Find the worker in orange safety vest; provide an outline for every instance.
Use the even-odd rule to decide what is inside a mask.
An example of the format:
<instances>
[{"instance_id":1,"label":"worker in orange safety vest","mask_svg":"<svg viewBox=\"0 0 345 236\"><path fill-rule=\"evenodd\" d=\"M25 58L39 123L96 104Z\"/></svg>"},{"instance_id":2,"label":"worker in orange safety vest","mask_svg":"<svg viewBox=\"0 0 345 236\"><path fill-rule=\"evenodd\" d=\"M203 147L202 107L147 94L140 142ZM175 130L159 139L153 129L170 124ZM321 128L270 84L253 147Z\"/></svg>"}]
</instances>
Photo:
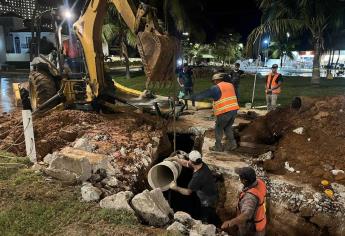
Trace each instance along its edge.
<instances>
[{"instance_id":1,"label":"worker in orange safety vest","mask_svg":"<svg viewBox=\"0 0 345 236\"><path fill-rule=\"evenodd\" d=\"M238 235L243 236L264 236L267 222L266 215L266 194L267 190L266 185L262 179L256 178L255 170L250 167L245 167L241 168L236 168L235 171L240 177L241 182L244 186L242 191L239 195L239 198L237 210L237 216L231 220L225 221L222 225L222 230L228 229L234 226L238 226Z\"/></svg>"},{"instance_id":2,"label":"worker in orange safety vest","mask_svg":"<svg viewBox=\"0 0 345 236\"><path fill-rule=\"evenodd\" d=\"M215 146L210 148L211 151L216 151L220 152L225 151L231 151L237 148L237 144L233 132L232 127L239 108L235 91L234 86L230 83L224 82L224 79L228 77L226 73L215 73L212 78L212 82L215 84L211 88L204 91L191 97L192 101L197 100L202 100L210 97L213 101L213 105L214 115L216 116L215 133L215 140L216 138ZM222 144L222 139L224 132L227 139L224 146Z\"/></svg>"},{"instance_id":3,"label":"worker in orange safety vest","mask_svg":"<svg viewBox=\"0 0 345 236\"><path fill-rule=\"evenodd\" d=\"M281 88L283 80L282 76L281 74L277 72L278 66L277 64L273 64L272 67L272 72L268 74L267 78L266 79L265 90L266 94L267 110L269 111L274 110L276 109L278 96L281 92Z\"/></svg>"}]
</instances>

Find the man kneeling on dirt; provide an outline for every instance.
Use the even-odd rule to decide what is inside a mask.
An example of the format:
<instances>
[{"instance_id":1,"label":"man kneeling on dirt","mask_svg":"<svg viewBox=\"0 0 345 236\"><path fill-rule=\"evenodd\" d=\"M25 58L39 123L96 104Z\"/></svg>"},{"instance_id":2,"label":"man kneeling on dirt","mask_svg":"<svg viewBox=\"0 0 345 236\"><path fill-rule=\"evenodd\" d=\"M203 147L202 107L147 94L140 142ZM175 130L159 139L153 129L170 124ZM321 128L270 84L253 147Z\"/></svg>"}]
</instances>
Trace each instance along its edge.
<instances>
[{"instance_id":1,"label":"man kneeling on dirt","mask_svg":"<svg viewBox=\"0 0 345 236\"><path fill-rule=\"evenodd\" d=\"M211 151L216 151L220 152L225 151L231 151L237 148L237 144L234 138L232 127L239 107L234 87L231 83L224 82L223 80L227 78L227 73L217 73L213 75L212 80L214 84L211 88L198 94L192 96L191 99L194 100L202 100L208 98L214 99L213 106L214 113L216 117L215 130L215 140L216 138L215 146L210 148ZM222 144L223 132L225 132L227 140L223 148Z\"/></svg>"},{"instance_id":2,"label":"man kneeling on dirt","mask_svg":"<svg viewBox=\"0 0 345 236\"><path fill-rule=\"evenodd\" d=\"M201 154L197 151L192 151L188 156L189 160L185 160L177 158L178 157L168 159L174 160L181 164L182 166L193 169L193 175L191 180L188 185L188 188L184 188L177 186L175 181L170 184L170 189L178 192L183 195L190 195L195 191L200 201L201 205L200 214L200 220L205 223L213 224L218 225L219 219L216 213L216 205L218 198L218 192L215 180L209 168L202 160Z\"/></svg>"},{"instance_id":3,"label":"man kneeling on dirt","mask_svg":"<svg viewBox=\"0 0 345 236\"><path fill-rule=\"evenodd\" d=\"M237 211L237 217L230 220L226 221L221 225L223 230L230 228L234 226L238 226L238 236L264 236L267 222L266 216L265 199L267 189L265 183L261 179L257 179L254 169L250 167L241 168L235 169L235 171L240 177L241 182L244 186L242 191L239 196L238 206Z\"/></svg>"}]
</instances>

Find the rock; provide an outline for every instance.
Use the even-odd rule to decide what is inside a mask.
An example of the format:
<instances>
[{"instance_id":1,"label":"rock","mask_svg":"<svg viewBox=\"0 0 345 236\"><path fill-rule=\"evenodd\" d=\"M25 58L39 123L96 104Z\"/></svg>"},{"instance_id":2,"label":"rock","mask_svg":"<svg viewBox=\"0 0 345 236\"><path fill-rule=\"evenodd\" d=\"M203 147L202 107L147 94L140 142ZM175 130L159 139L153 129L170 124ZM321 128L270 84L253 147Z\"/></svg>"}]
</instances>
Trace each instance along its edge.
<instances>
[{"instance_id":1,"label":"rock","mask_svg":"<svg viewBox=\"0 0 345 236\"><path fill-rule=\"evenodd\" d=\"M192 229L190 233L190 236L193 235L198 236L196 235L205 236L215 236L216 234L216 228L215 226L211 224L206 224L198 223L194 225L193 225Z\"/></svg>"},{"instance_id":2,"label":"rock","mask_svg":"<svg viewBox=\"0 0 345 236\"><path fill-rule=\"evenodd\" d=\"M289 172L293 172L296 170L294 168L290 166L288 162L285 162L284 166L286 170L287 169Z\"/></svg>"},{"instance_id":3,"label":"rock","mask_svg":"<svg viewBox=\"0 0 345 236\"><path fill-rule=\"evenodd\" d=\"M82 156L78 156L72 157L64 155L60 155L62 154L60 152L52 161L49 166L48 171L48 175L49 173L53 174L52 177L65 181L67 180L70 181L73 175L76 179L73 181L82 182L88 180L91 176L92 168L90 163L88 159ZM49 171L52 170L54 171Z\"/></svg>"},{"instance_id":4,"label":"rock","mask_svg":"<svg viewBox=\"0 0 345 236\"><path fill-rule=\"evenodd\" d=\"M260 160L264 161L273 159L273 153L274 152L271 151L267 152L263 154L262 154L257 158Z\"/></svg>"},{"instance_id":5,"label":"rock","mask_svg":"<svg viewBox=\"0 0 345 236\"><path fill-rule=\"evenodd\" d=\"M54 178L62 181L69 184L76 184L78 181L78 177L75 173L65 170L57 169L53 169L47 168L43 170L44 173Z\"/></svg>"},{"instance_id":6,"label":"rock","mask_svg":"<svg viewBox=\"0 0 345 236\"><path fill-rule=\"evenodd\" d=\"M43 158L43 162L49 165L50 165L51 162L56 158L56 154L58 153L54 152L53 154L48 154Z\"/></svg>"},{"instance_id":7,"label":"rock","mask_svg":"<svg viewBox=\"0 0 345 236\"><path fill-rule=\"evenodd\" d=\"M104 155L90 152L70 147L64 147L59 153L59 155L63 155L67 158L74 159L86 158L89 162L91 164L92 172L95 173L103 169L106 171L106 176L114 176L120 172L119 170L114 168L114 167L111 163L111 157L109 156Z\"/></svg>"},{"instance_id":8,"label":"rock","mask_svg":"<svg viewBox=\"0 0 345 236\"><path fill-rule=\"evenodd\" d=\"M88 202L97 201L99 200L102 193L103 192L99 189L91 185L93 184L90 183L85 183L81 188L81 193L83 201Z\"/></svg>"},{"instance_id":9,"label":"rock","mask_svg":"<svg viewBox=\"0 0 345 236\"><path fill-rule=\"evenodd\" d=\"M86 138L80 138L76 140L74 145L73 147L78 149L90 152L92 152L95 148L94 146L90 144L88 139Z\"/></svg>"},{"instance_id":10,"label":"rock","mask_svg":"<svg viewBox=\"0 0 345 236\"><path fill-rule=\"evenodd\" d=\"M113 195L106 197L100 201L100 207L103 208L119 210L123 210L131 212L135 213L134 212L134 210L130 207L129 202L132 197L133 197L133 193L129 191L124 191Z\"/></svg>"},{"instance_id":11,"label":"rock","mask_svg":"<svg viewBox=\"0 0 345 236\"><path fill-rule=\"evenodd\" d=\"M337 169L335 170L331 170L331 173L335 176L337 176L339 174L344 174L345 172L342 170Z\"/></svg>"},{"instance_id":12,"label":"rock","mask_svg":"<svg viewBox=\"0 0 345 236\"><path fill-rule=\"evenodd\" d=\"M315 118L313 119L320 120L321 119L329 116L329 113L327 112L322 111L320 112L312 118Z\"/></svg>"},{"instance_id":13,"label":"rock","mask_svg":"<svg viewBox=\"0 0 345 236\"><path fill-rule=\"evenodd\" d=\"M167 230L170 231L176 232L183 235L188 235L188 231L189 231L187 227L181 223L176 221L168 227Z\"/></svg>"},{"instance_id":14,"label":"rock","mask_svg":"<svg viewBox=\"0 0 345 236\"><path fill-rule=\"evenodd\" d=\"M190 227L191 227L193 223L193 219L188 213L180 211L177 211L174 215L174 220L179 222Z\"/></svg>"},{"instance_id":15,"label":"rock","mask_svg":"<svg viewBox=\"0 0 345 236\"><path fill-rule=\"evenodd\" d=\"M293 130L293 132L297 134L303 134L304 130L304 128L302 127L300 127Z\"/></svg>"},{"instance_id":16,"label":"rock","mask_svg":"<svg viewBox=\"0 0 345 236\"><path fill-rule=\"evenodd\" d=\"M109 177L108 177L102 180L102 184L103 183L108 186L110 187L114 187L118 186L119 181L118 180L116 177L112 176L111 176Z\"/></svg>"},{"instance_id":17,"label":"rock","mask_svg":"<svg viewBox=\"0 0 345 236\"><path fill-rule=\"evenodd\" d=\"M166 225L170 220L172 218L173 212L168 203L165 199L161 190L159 189L155 189L150 191L146 190L139 194L134 197L131 202L134 209L137 213L144 221L150 225L154 226L159 227Z\"/></svg>"}]
</instances>

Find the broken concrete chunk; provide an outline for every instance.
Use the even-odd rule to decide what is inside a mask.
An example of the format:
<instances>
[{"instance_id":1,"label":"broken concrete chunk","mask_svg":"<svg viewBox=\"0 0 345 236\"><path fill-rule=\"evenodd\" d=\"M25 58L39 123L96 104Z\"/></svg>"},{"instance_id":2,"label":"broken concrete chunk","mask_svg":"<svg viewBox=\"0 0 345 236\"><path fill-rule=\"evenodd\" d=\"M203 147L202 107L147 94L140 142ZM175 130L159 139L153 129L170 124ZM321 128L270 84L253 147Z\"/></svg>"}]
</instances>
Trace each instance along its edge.
<instances>
[{"instance_id":1,"label":"broken concrete chunk","mask_svg":"<svg viewBox=\"0 0 345 236\"><path fill-rule=\"evenodd\" d=\"M73 147L78 149L90 152L94 151L95 147L88 142L90 141L86 138L80 138L76 140L74 145Z\"/></svg>"},{"instance_id":2,"label":"broken concrete chunk","mask_svg":"<svg viewBox=\"0 0 345 236\"><path fill-rule=\"evenodd\" d=\"M161 190L159 189L155 189L151 191L145 190L141 193L136 195L131 202L134 209L137 213L144 221L150 225L154 226L159 227L166 225L170 220L172 218L173 212L168 203L165 199Z\"/></svg>"},{"instance_id":3,"label":"broken concrete chunk","mask_svg":"<svg viewBox=\"0 0 345 236\"><path fill-rule=\"evenodd\" d=\"M179 222L175 221L174 223L170 225L167 229L168 231L172 231L183 235L188 235L189 230L188 229L185 225Z\"/></svg>"},{"instance_id":4,"label":"broken concrete chunk","mask_svg":"<svg viewBox=\"0 0 345 236\"><path fill-rule=\"evenodd\" d=\"M345 172L342 170L341 170L335 169L337 170L331 170L331 173L335 176L339 175L340 174L344 174Z\"/></svg>"},{"instance_id":5,"label":"broken concrete chunk","mask_svg":"<svg viewBox=\"0 0 345 236\"><path fill-rule=\"evenodd\" d=\"M273 153L274 152L270 151L268 152L267 152L259 156L258 159L263 161L270 160L273 158Z\"/></svg>"},{"instance_id":6,"label":"broken concrete chunk","mask_svg":"<svg viewBox=\"0 0 345 236\"><path fill-rule=\"evenodd\" d=\"M194 225L190 233L190 235L194 235L194 236L198 235L203 236L215 236L216 234L216 227L214 225L210 224L205 224L199 223Z\"/></svg>"},{"instance_id":7,"label":"broken concrete chunk","mask_svg":"<svg viewBox=\"0 0 345 236\"><path fill-rule=\"evenodd\" d=\"M98 201L99 200L102 193L103 192L99 189L91 185L93 184L90 183L85 183L81 188L81 193L83 201L88 202Z\"/></svg>"},{"instance_id":8,"label":"broken concrete chunk","mask_svg":"<svg viewBox=\"0 0 345 236\"><path fill-rule=\"evenodd\" d=\"M319 120L321 119L329 116L329 113L324 111L320 111L318 114L313 117L314 119Z\"/></svg>"},{"instance_id":9,"label":"broken concrete chunk","mask_svg":"<svg viewBox=\"0 0 345 236\"><path fill-rule=\"evenodd\" d=\"M291 168L288 162L285 162L285 166L284 164L285 168L286 169L291 172L294 172L295 170L292 166Z\"/></svg>"},{"instance_id":10,"label":"broken concrete chunk","mask_svg":"<svg viewBox=\"0 0 345 236\"><path fill-rule=\"evenodd\" d=\"M127 211L135 213L134 212L134 210L130 207L129 202L132 197L133 197L133 193L129 191L125 191L109 196L105 198L100 201L100 207L103 208L119 210L123 210Z\"/></svg>"},{"instance_id":11,"label":"broken concrete chunk","mask_svg":"<svg viewBox=\"0 0 345 236\"><path fill-rule=\"evenodd\" d=\"M174 220L179 222L190 227L191 225L192 227L193 222L193 218L187 213L182 211L177 211L174 215Z\"/></svg>"},{"instance_id":12,"label":"broken concrete chunk","mask_svg":"<svg viewBox=\"0 0 345 236\"><path fill-rule=\"evenodd\" d=\"M43 159L43 162L49 165L50 165L50 164L53 160L54 159L56 158L57 154L55 151L53 154L50 154L50 153L46 155Z\"/></svg>"},{"instance_id":13,"label":"broken concrete chunk","mask_svg":"<svg viewBox=\"0 0 345 236\"><path fill-rule=\"evenodd\" d=\"M299 134L303 134L304 128L303 127L299 127L299 128L293 130L294 133Z\"/></svg>"},{"instance_id":14,"label":"broken concrete chunk","mask_svg":"<svg viewBox=\"0 0 345 236\"><path fill-rule=\"evenodd\" d=\"M78 181L82 182L88 180L91 176L92 167L88 159L84 157L80 156L71 158L72 157L58 154L56 158L52 160L52 161L49 166L48 170L53 170L57 173L58 173L60 169L61 174L69 172L68 177L66 176L68 179L72 176L75 175L76 181ZM65 180L65 176L61 175L57 175L53 176L52 174L52 177L57 178L61 180ZM50 172L53 173L54 171Z\"/></svg>"},{"instance_id":15,"label":"broken concrete chunk","mask_svg":"<svg viewBox=\"0 0 345 236\"><path fill-rule=\"evenodd\" d=\"M102 180L102 184L103 183L108 186L110 187L114 187L118 186L119 181L118 180L116 177L112 176L110 177L108 177Z\"/></svg>"}]
</instances>

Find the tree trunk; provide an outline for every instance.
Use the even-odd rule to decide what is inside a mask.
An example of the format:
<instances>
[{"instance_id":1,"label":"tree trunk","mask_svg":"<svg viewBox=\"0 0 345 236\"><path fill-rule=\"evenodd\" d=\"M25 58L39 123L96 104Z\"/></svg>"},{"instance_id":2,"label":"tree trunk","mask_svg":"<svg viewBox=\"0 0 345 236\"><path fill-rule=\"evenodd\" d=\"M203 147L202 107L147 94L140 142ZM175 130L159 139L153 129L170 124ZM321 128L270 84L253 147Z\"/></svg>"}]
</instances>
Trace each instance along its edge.
<instances>
[{"instance_id":1,"label":"tree trunk","mask_svg":"<svg viewBox=\"0 0 345 236\"><path fill-rule=\"evenodd\" d=\"M129 79L131 78L130 73L130 68L128 54L127 47L125 43L124 42L123 40L121 43L122 53L123 57L124 55L126 70L126 78Z\"/></svg>"},{"instance_id":2,"label":"tree trunk","mask_svg":"<svg viewBox=\"0 0 345 236\"><path fill-rule=\"evenodd\" d=\"M321 50L321 46L320 37L314 37L314 51L313 68L311 82L312 85L320 85L320 62Z\"/></svg>"},{"instance_id":3,"label":"tree trunk","mask_svg":"<svg viewBox=\"0 0 345 236\"><path fill-rule=\"evenodd\" d=\"M283 57L286 55L284 55L280 57L280 68L282 68L283 64Z\"/></svg>"},{"instance_id":4,"label":"tree trunk","mask_svg":"<svg viewBox=\"0 0 345 236\"><path fill-rule=\"evenodd\" d=\"M331 72L331 66L330 68L331 64L331 60L332 50L330 50L329 53L329 58L327 66L327 73L326 77L328 78L328 77Z\"/></svg>"}]
</instances>

